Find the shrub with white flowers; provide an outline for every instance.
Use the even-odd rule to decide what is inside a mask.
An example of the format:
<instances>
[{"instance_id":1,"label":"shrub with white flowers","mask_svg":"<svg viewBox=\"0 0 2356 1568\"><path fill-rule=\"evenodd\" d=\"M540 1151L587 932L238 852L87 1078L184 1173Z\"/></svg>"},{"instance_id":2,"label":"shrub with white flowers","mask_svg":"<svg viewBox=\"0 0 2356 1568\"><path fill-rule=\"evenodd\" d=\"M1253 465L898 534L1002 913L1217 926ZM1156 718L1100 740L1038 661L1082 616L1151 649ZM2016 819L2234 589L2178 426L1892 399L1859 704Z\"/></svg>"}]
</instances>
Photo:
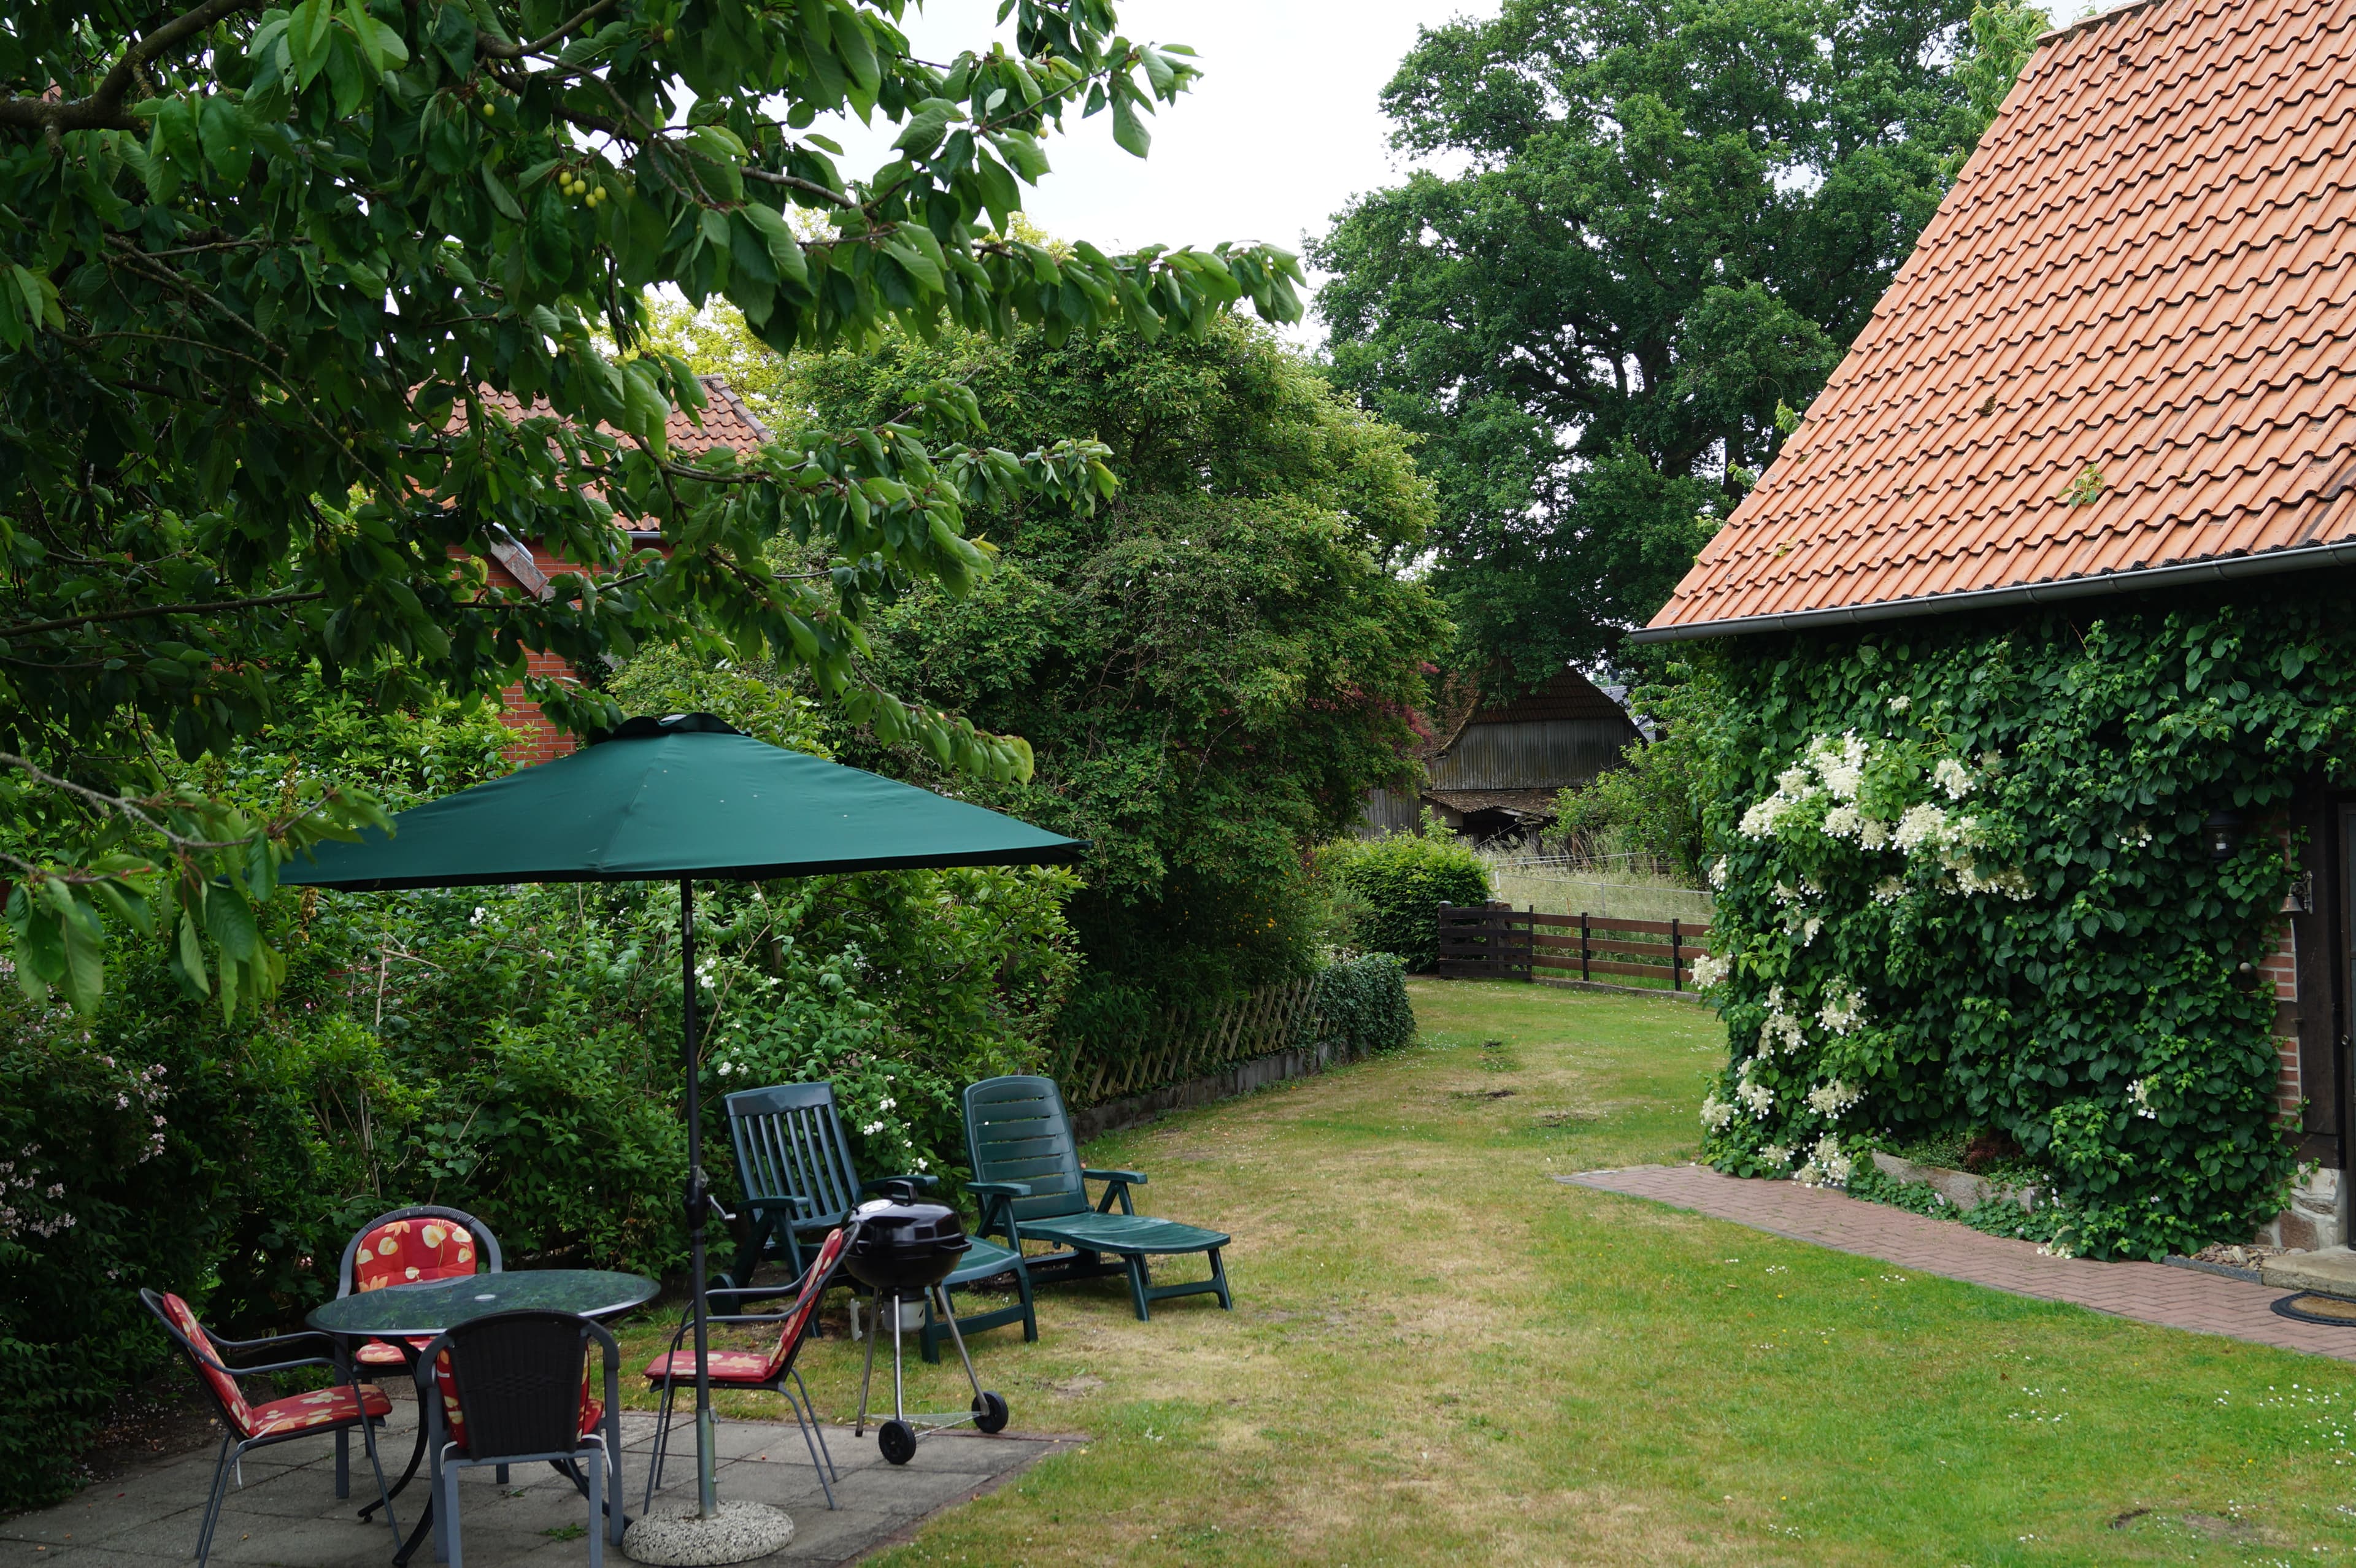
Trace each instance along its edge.
<instances>
[{"instance_id":1,"label":"shrub with white flowers","mask_svg":"<svg viewBox=\"0 0 2356 1568\"><path fill-rule=\"evenodd\" d=\"M1694 977L1715 998L1729 1033L1727 1063L1703 1100L1703 1152L1722 1171L1835 1186L1849 1183L1868 1148L1983 1129L2008 1133L2035 1166L2082 1254L2152 1256L2248 1237L2284 1205L2292 1162L2276 1103L2273 994L2255 965L2283 933L2280 912L2297 844L2281 814L2301 776L2356 779L2356 631L2322 585L2272 594L2263 614L2221 600L2122 601L2009 624L1956 615L1874 629L1731 640L1705 654L1726 706L1708 744L1714 951ZM2211 859L2201 824L2223 809L2251 825L2224 861Z\"/></svg>"}]
</instances>

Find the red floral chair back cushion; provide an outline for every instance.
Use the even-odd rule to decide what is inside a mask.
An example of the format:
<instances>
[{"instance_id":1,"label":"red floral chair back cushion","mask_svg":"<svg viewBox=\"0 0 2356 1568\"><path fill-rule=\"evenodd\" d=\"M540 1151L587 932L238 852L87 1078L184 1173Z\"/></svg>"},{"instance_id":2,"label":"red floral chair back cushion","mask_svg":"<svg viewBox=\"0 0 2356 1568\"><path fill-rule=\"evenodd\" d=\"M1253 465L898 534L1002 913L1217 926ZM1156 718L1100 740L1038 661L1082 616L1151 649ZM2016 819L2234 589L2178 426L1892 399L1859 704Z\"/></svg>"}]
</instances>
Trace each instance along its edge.
<instances>
[{"instance_id":1,"label":"red floral chair back cushion","mask_svg":"<svg viewBox=\"0 0 2356 1568\"><path fill-rule=\"evenodd\" d=\"M844 1232L839 1228L829 1233L805 1278L802 1290L783 1323L780 1338L771 1355L766 1375L774 1378L783 1373L791 1358L796 1344L817 1307L824 1288L845 1245Z\"/></svg>"},{"instance_id":2,"label":"red floral chair back cushion","mask_svg":"<svg viewBox=\"0 0 2356 1568\"><path fill-rule=\"evenodd\" d=\"M241 1437L252 1435L252 1409L234 1378L198 1359L197 1369L219 1397ZM199 1355L219 1361L220 1357L187 1303L176 1295L166 1293L160 1296L170 1320Z\"/></svg>"},{"instance_id":3,"label":"red floral chair back cushion","mask_svg":"<svg viewBox=\"0 0 2356 1568\"><path fill-rule=\"evenodd\" d=\"M354 1255L354 1290L362 1293L391 1285L468 1275L476 1272L477 1243L472 1232L455 1221L436 1217L391 1221L365 1233Z\"/></svg>"}]
</instances>

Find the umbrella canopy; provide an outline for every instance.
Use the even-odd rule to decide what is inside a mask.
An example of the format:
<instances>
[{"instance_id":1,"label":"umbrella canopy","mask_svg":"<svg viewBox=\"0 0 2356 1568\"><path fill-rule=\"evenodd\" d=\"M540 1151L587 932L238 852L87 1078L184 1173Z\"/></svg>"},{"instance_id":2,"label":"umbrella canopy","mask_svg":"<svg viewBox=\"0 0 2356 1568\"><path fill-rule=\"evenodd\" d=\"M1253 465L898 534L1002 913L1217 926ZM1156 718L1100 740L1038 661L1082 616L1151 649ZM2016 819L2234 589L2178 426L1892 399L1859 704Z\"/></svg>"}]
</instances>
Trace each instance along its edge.
<instances>
[{"instance_id":1,"label":"umbrella canopy","mask_svg":"<svg viewBox=\"0 0 2356 1568\"><path fill-rule=\"evenodd\" d=\"M705 1517L716 1510L704 1282L708 1213L714 1206L701 1166L697 988L694 982L693 882L700 880L753 880L851 870L1068 862L1088 847L997 813L746 737L711 714L631 719L578 752L397 814L392 835L371 829L359 841L320 844L311 864L290 866L280 877L284 884L360 891L572 881L679 880L681 899L681 963L689 1173L685 1201L691 1243L696 1362L699 1506Z\"/></svg>"},{"instance_id":2,"label":"umbrella canopy","mask_svg":"<svg viewBox=\"0 0 2356 1568\"><path fill-rule=\"evenodd\" d=\"M632 720L584 750L398 814L394 837L370 828L360 841L321 844L311 865L290 865L281 878L289 884L365 891L586 880L757 880L863 869L1068 862L1087 846L998 813L747 737L708 714Z\"/></svg>"}]
</instances>

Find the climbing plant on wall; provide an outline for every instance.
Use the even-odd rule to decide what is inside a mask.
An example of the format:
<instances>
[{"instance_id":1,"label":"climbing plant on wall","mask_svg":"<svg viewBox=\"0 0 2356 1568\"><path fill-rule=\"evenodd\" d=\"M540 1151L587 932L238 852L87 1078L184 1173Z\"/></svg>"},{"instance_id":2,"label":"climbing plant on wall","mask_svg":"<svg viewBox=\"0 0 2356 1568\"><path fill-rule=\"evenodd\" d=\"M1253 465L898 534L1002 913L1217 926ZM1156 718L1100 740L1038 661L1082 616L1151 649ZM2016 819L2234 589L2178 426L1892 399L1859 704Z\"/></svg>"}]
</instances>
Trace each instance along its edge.
<instances>
[{"instance_id":1,"label":"climbing plant on wall","mask_svg":"<svg viewBox=\"0 0 2356 1568\"><path fill-rule=\"evenodd\" d=\"M2276 940L2298 846L2280 829L2297 780L2316 767L2340 777L2356 714L2356 640L2339 586L2299 593L2270 589L2264 610L2210 597L2109 601L2007 622L1955 615L1868 633L1745 640L1709 654L1732 697L1711 735L1718 952L1697 976L1719 987L1730 1059L1703 1107L1708 1158L1727 1172L1839 1184L1873 1141L1970 1126L2002 1128L2049 1170L2071 1251L2149 1257L2246 1235L2282 1205L2294 1156L2276 1118L2273 992L2254 965ZM2213 860L2203 824L2227 811L2245 824L2230 856Z\"/></svg>"}]
</instances>

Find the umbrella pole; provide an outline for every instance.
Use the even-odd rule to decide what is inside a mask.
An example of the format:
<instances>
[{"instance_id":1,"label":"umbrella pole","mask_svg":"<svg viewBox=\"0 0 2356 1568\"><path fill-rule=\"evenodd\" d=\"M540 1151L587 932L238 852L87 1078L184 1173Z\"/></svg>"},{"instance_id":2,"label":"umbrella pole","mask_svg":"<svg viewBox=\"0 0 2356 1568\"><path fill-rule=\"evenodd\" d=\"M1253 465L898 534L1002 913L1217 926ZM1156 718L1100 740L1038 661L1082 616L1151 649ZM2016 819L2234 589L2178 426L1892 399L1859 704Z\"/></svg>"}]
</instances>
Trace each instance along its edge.
<instances>
[{"instance_id":1,"label":"umbrella pole","mask_svg":"<svg viewBox=\"0 0 2356 1568\"><path fill-rule=\"evenodd\" d=\"M686 1201L691 1232L691 1279L696 1379L696 1423L699 1517L711 1518L716 1511L714 1457L715 1435L708 1368L708 1329L706 1296L706 1220L709 1204L701 1148L700 1063L698 1044L699 991L694 955L692 881L683 878L680 882L689 1173Z\"/></svg>"}]
</instances>

